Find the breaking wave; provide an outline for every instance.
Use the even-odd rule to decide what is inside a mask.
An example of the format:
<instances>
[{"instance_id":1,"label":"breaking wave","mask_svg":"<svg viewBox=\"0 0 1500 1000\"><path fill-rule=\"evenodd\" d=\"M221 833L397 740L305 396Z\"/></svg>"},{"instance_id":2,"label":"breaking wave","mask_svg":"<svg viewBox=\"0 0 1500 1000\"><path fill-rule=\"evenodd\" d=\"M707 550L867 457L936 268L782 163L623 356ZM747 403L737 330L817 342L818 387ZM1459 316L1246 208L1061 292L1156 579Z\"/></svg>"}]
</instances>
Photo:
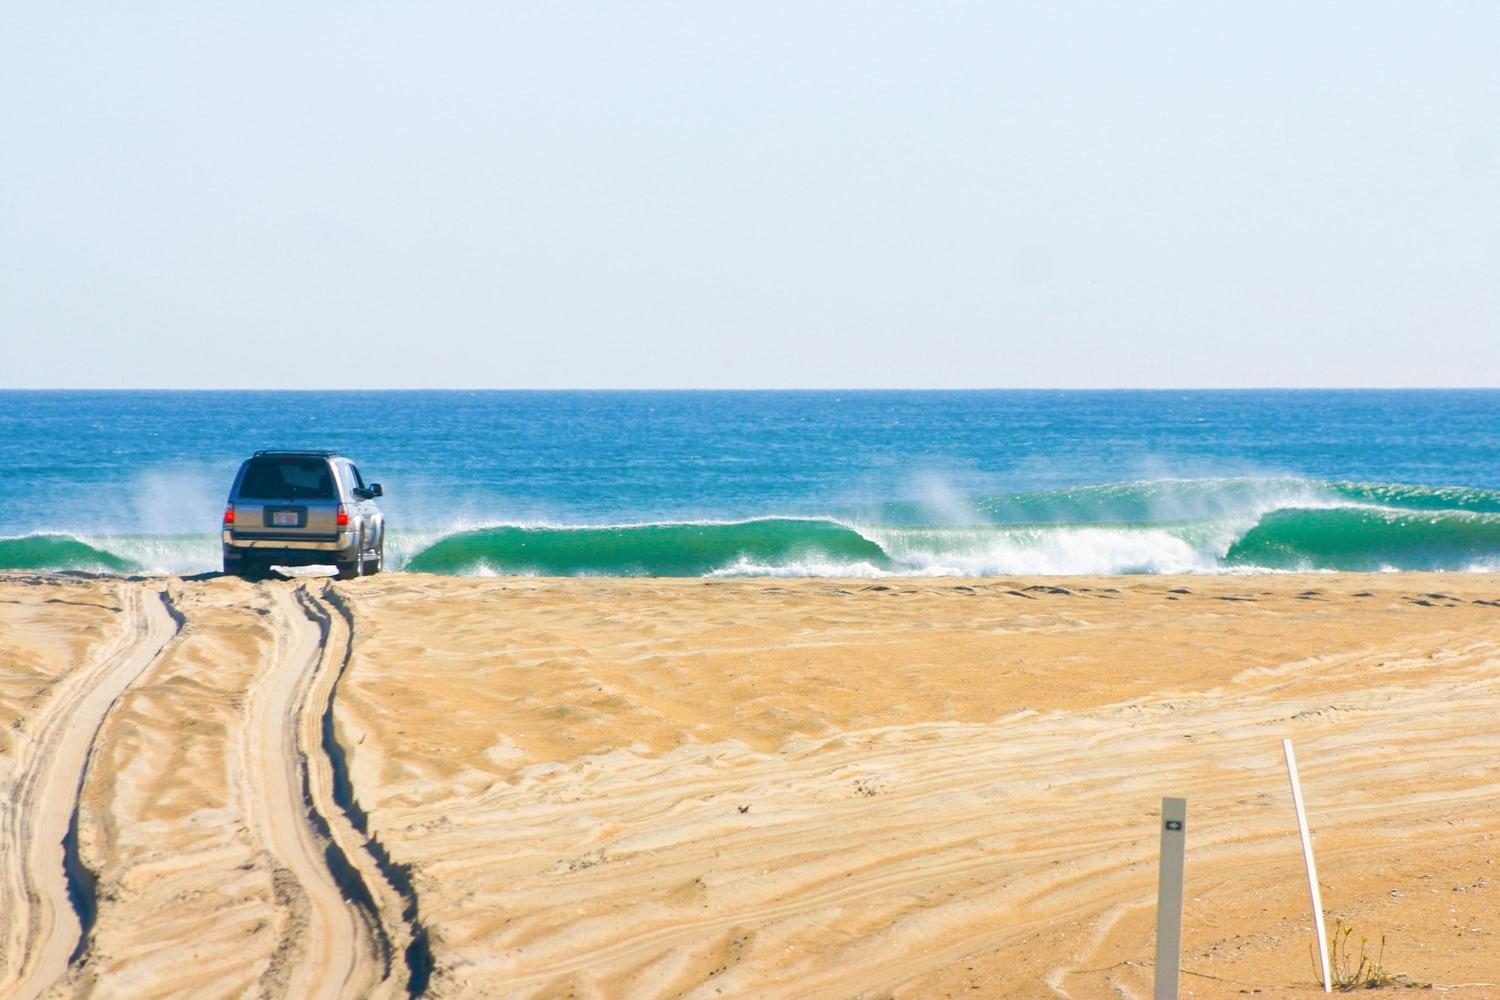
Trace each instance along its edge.
<instances>
[{"instance_id":1,"label":"breaking wave","mask_svg":"<svg viewBox=\"0 0 1500 1000\"><path fill-rule=\"evenodd\" d=\"M959 500L933 505L903 503L827 517L769 517L740 520L544 526L498 524L448 532L393 529L386 548L391 569L459 575L842 576L925 575L1009 575L1283 571L1500 570L1500 489L1246 478L1125 483ZM216 535L129 536L53 533L0 539L0 569L189 572L215 569L219 555Z\"/></svg>"},{"instance_id":2,"label":"breaking wave","mask_svg":"<svg viewBox=\"0 0 1500 1000\"><path fill-rule=\"evenodd\" d=\"M101 572L127 572L139 569L136 565L114 553L91 545L69 535L39 534L0 539L0 569L23 570L71 570Z\"/></svg>"}]
</instances>

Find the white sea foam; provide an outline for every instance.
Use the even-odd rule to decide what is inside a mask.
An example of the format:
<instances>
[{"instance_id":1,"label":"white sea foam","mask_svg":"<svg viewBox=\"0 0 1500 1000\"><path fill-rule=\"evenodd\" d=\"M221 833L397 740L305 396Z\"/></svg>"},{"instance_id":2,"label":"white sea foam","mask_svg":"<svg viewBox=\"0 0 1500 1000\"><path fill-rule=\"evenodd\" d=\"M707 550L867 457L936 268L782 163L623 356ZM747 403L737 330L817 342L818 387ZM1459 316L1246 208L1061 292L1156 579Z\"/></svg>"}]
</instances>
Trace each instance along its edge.
<instances>
[{"instance_id":1,"label":"white sea foam","mask_svg":"<svg viewBox=\"0 0 1500 1000\"><path fill-rule=\"evenodd\" d=\"M1243 526L1225 523L1214 525L1190 525L1174 527L1118 526L1041 526L956 529L893 529L861 526L860 532L881 546L905 572L921 575L1088 575L1092 574L1212 572Z\"/></svg>"},{"instance_id":2,"label":"white sea foam","mask_svg":"<svg viewBox=\"0 0 1500 1000\"><path fill-rule=\"evenodd\" d=\"M151 535L147 534L115 535L82 534L74 536L81 542L130 562L145 572L187 574L216 570L220 568L221 558L219 536L215 534L191 535Z\"/></svg>"}]
</instances>

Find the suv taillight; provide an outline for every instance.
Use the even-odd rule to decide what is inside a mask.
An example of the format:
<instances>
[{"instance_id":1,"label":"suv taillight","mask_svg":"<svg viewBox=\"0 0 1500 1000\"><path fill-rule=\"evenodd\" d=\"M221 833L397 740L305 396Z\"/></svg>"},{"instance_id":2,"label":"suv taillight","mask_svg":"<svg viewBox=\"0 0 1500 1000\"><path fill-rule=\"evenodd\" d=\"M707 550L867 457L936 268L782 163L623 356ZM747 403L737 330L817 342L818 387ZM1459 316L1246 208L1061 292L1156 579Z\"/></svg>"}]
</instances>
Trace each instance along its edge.
<instances>
[{"instance_id":1,"label":"suv taillight","mask_svg":"<svg viewBox=\"0 0 1500 1000\"><path fill-rule=\"evenodd\" d=\"M233 525L235 522L235 513L233 505L231 504L227 506L227 507L223 516L223 523L226 525Z\"/></svg>"},{"instance_id":2,"label":"suv taillight","mask_svg":"<svg viewBox=\"0 0 1500 1000\"><path fill-rule=\"evenodd\" d=\"M346 505L340 504L338 508L336 521L338 526L347 526L349 523L349 516L347 510Z\"/></svg>"}]
</instances>

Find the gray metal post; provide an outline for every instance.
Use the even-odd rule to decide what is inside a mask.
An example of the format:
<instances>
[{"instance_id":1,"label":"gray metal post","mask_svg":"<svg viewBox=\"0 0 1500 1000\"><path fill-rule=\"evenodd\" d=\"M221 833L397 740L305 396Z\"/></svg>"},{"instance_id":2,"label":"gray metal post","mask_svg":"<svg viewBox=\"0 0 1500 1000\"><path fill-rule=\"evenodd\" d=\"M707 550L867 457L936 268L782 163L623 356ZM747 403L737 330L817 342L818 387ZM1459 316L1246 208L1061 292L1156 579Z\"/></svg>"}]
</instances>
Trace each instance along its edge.
<instances>
[{"instance_id":1,"label":"gray metal post","mask_svg":"<svg viewBox=\"0 0 1500 1000\"><path fill-rule=\"evenodd\" d=\"M1187 808L1186 798L1162 798L1162 802L1154 994L1155 1000L1178 1000L1180 953L1184 882L1185 831Z\"/></svg>"}]
</instances>

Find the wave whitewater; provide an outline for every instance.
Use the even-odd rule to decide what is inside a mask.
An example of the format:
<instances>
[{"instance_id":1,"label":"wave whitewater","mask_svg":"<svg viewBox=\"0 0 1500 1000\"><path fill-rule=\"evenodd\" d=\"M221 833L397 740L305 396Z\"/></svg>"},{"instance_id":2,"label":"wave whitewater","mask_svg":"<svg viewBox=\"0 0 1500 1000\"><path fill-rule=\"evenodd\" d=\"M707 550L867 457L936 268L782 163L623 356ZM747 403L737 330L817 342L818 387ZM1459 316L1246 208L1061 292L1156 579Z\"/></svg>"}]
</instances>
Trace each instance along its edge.
<instances>
[{"instance_id":1,"label":"wave whitewater","mask_svg":"<svg viewBox=\"0 0 1500 1000\"><path fill-rule=\"evenodd\" d=\"M824 576L1066 574L1286 571L1500 571L1500 490L1371 483L1328 483L1291 479L1156 480L1007 495L936 505L888 504L865 516L756 518L737 521L688 521L614 525L534 526L500 524L446 533L392 530L387 552L393 569L456 575ZM123 536L53 533L0 539L0 569L111 572L189 572L216 569L217 539L213 535Z\"/></svg>"}]
</instances>

